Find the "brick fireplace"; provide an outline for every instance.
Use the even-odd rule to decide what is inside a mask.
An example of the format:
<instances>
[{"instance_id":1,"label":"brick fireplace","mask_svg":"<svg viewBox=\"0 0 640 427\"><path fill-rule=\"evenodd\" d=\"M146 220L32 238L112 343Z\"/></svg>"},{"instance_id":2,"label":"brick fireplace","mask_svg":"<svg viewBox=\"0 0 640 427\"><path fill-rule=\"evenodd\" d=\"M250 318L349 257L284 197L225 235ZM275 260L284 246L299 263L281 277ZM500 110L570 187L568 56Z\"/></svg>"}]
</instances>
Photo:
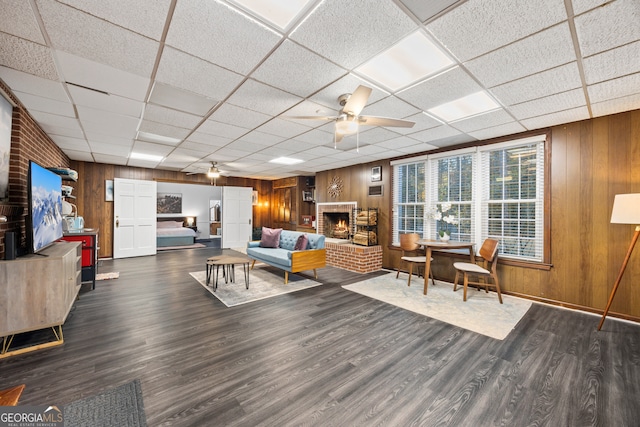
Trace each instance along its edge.
<instances>
[{"instance_id":1,"label":"brick fireplace","mask_svg":"<svg viewBox=\"0 0 640 427\"><path fill-rule=\"evenodd\" d=\"M318 203L316 207L316 222L317 232L335 240L327 241L325 245L327 252L327 264L336 267L359 273L367 273L382 270L382 247L378 245L368 247L351 244L349 238L341 239L331 235L335 233L335 222L340 219L344 220L346 216L349 220L348 230L351 234L355 221L353 215L354 209L357 209L357 202L343 202L339 203Z\"/></svg>"}]
</instances>

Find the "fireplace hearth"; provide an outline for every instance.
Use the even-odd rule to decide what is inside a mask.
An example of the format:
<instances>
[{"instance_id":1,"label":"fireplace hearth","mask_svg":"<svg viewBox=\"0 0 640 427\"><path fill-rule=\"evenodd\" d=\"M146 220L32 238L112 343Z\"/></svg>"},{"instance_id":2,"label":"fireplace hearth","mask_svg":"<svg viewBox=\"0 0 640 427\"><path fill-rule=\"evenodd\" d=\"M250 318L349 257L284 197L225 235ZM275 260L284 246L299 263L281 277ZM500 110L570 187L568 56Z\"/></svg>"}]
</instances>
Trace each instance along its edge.
<instances>
[{"instance_id":1,"label":"fireplace hearth","mask_svg":"<svg viewBox=\"0 0 640 427\"><path fill-rule=\"evenodd\" d=\"M324 235L327 237L339 239L350 239L350 213L346 212L323 212L324 226Z\"/></svg>"}]
</instances>

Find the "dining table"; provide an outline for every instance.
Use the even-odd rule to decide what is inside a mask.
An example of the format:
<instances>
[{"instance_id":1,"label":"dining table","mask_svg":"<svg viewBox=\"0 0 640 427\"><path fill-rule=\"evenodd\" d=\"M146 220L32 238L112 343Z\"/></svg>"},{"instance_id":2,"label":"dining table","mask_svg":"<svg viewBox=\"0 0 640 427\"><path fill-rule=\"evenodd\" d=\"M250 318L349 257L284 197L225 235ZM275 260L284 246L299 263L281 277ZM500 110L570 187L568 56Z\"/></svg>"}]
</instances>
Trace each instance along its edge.
<instances>
[{"instance_id":1,"label":"dining table","mask_svg":"<svg viewBox=\"0 0 640 427\"><path fill-rule=\"evenodd\" d=\"M448 240L449 241L435 240L421 239L416 242L426 250L424 278L424 289L423 294L427 296L428 284L428 280L430 272L430 265L433 251L447 251L455 249L468 249L471 263L475 263L475 256L474 249L475 243L471 242L456 241Z\"/></svg>"}]
</instances>

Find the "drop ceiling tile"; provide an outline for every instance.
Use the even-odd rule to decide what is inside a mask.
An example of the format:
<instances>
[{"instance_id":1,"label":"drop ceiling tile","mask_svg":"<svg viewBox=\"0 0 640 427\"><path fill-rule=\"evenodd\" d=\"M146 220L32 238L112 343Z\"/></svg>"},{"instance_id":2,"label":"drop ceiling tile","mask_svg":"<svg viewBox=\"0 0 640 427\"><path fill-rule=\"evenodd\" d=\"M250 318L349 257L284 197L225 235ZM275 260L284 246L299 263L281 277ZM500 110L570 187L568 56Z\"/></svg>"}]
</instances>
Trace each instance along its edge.
<instances>
[{"instance_id":1,"label":"drop ceiling tile","mask_svg":"<svg viewBox=\"0 0 640 427\"><path fill-rule=\"evenodd\" d=\"M418 28L416 24L392 2L376 2L374 8L369 1L361 0L346 1L340 0L325 0L314 11L290 36L291 39L305 46L345 68L352 69L364 62Z\"/></svg>"},{"instance_id":2,"label":"drop ceiling tile","mask_svg":"<svg viewBox=\"0 0 640 427\"><path fill-rule=\"evenodd\" d=\"M347 73L345 69L339 67L316 54L286 39L252 74L252 78L285 91L302 97L306 97L316 92Z\"/></svg>"},{"instance_id":3,"label":"drop ceiling tile","mask_svg":"<svg viewBox=\"0 0 640 427\"><path fill-rule=\"evenodd\" d=\"M640 40L636 42L583 59L585 79L588 85L634 73L640 72Z\"/></svg>"},{"instance_id":4,"label":"drop ceiling tile","mask_svg":"<svg viewBox=\"0 0 640 427\"><path fill-rule=\"evenodd\" d=\"M520 1L488 0L468 1L427 25L427 29L451 51L457 58L463 62L504 46L547 28L567 19L566 10L562 1L554 0ZM459 30L464 27L464 31Z\"/></svg>"},{"instance_id":5,"label":"drop ceiling tile","mask_svg":"<svg viewBox=\"0 0 640 427\"><path fill-rule=\"evenodd\" d=\"M586 101L583 89L581 88L543 98L538 99L515 105L509 107L509 111L519 120L538 116L559 111L567 110L581 106L586 106Z\"/></svg>"},{"instance_id":6,"label":"drop ceiling tile","mask_svg":"<svg viewBox=\"0 0 640 427\"><path fill-rule=\"evenodd\" d=\"M123 157L111 155L100 154L94 153L93 156L96 162L101 163L116 165L127 165L128 159L127 157Z\"/></svg>"},{"instance_id":7,"label":"drop ceiling tile","mask_svg":"<svg viewBox=\"0 0 640 427\"><path fill-rule=\"evenodd\" d=\"M286 138L257 131L254 130L244 135L237 140L241 142L245 141L251 143L261 145L266 147L274 145L286 139Z\"/></svg>"},{"instance_id":8,"label":"drop ceiling tile","mask_svg":"<svg viewBox=\"0 0 640 427\"><path fill-rule=\"evenodd\" d=\"M94 158L95 158L91 153L72 150L65 150L65 153L71 160L89 162L94 162Z\"/></svg>"},{"instance_id":9,"label":"drop ceiling tile","mask_svg":"<svg viewBox=\"0 0 640 427\"><path fill-rule=\"evenodd\" d=\"M68 101L68 96L62 83L50 80L20 71L5 67L0 66L0 78L15 92L22 92L45 97L51 99L65 102Z\"/></svg>"},{"instance_id":10,"label":"drop ceiling tile","mask_svg":"<svg viewBox=\"0 0 640 427\"><path fill-rule=\"evenodd\" d=\"M215 151L212 156L213 156L217 159L219 158L226 161L233 160L240 158L242 158L247 155L248 152L230 148L226 146Z\"/></svg>"},{"instance_id":11,"label":"drop ceiling tile","mask_svg":"<svg viewBox=\"0 0 640 427\"><path fill-rule=\"evenodd\" d=\"M148 102L158 105L167 107L203 117L219 102L217 100L195 93L156 81L153 86L152 92Z\"/></svg>"},{"instance_id":12,"label":"drop ceiling tile","mask_svg":"<svg viewBox=\"0 0 640 427\"><path fill-rule=\"evenodd\" d=\"M589 115L588 109L585 107L580 107L572 109L540 116L524 120L520 123L530 130L536 129L583 120L588 119Z\"/></svg>"},{"instance_id":13,"label":"drop ceiling tile","mask_svg":"<svg viewBox=\"0 0 640 427\"><path fill-rule=\"evenodd\" d=\"M217 136L225 138L235 139L247 133L247 129L232 125L211 120L206 120L198 129L199 132Z\"/></svg>"},{"instance_id":14,"label":"drop ceiling tile","mask_svg":"<svg viewBox=\"0 0 640 427\"><path fill-rule=\"evenodd\" d=\"M182 152L186 152L201 157L210 153L219 147L226 145L226 143L217 145L211 144L204 144L187 140L181 143L175 151Z\"/></svg>"},{"instance_id":15,"label":"drop ceiling tile","mask_svg":"<svg viewBox=\"0 0 640 427\"><path fill-rule=\"evenodd\" d=\"M220 147L226 145L234 139L231 138L219 136L196 131L189 135L186 141L185 140L182 144L192 143L190 142L206 145L212 147Z\"/></svg>"},{"instance_id":16,"label":"drop ceiling tile","mask_svg":"<svg viewBox=\"0 0 640 427\"><path fill-rule=\"evenodd\" d=\"M458 134L460 135L455 135L442 138L435 140L430 141L430 144L434 145L440 148L446 147L450 147L462 144L464 144L472 142L477 140L471 136L467 134Z\"/></svg>"},{"instance_id":17,"label":"drop ceiling tile","mask_svg":"<svg viewBox=\"0 0 640 427\"><path fill-rule=\"evenodd\" d=\"M134 137L140 120L136 118L107 112L103 110L97 110L87 107L81 106L77 106L78 114L83 127L86 130L121 138L130 138Z\"/></svg>"},{"instance_id":18,"label":"drop ceiling tile","mask_svg":"<svg viewBox=\"0 0 640 427\"><path fill-rule=\"evenodd\" d=\"M148 104L145 109L144 114L144 119L150 121L162 123L183 128L191 129L197 126L200 121L202 121L202 117L152 104Z\"/></svg>"},{"instance_id":19,"label":"drop ceiling tile","mask_svg":"<svg viewBox=\"0 0 640 427\"><path fill-rule=\"evenodd\" d=\"M434 145L424 143L420 143L415 145L404 147L400 147L396 150L404 154L411 154L422 153L426 151L433 150L439 148Z\"/></svg>"},{"instance_id":20,"label":"drop ceiling tile","mask_svg":"<svg viewBox=\"0 0 640 427\"><path fill-rule=\"evenodd\" d=\"M169 124L156 122L147 120L142 120L139 127L139 131L176 139L181 140L185 139L191 131L190 129L174 126ZM180 142L166 142L167 145L176 145Z\"/></svg>"},{"instance_id":21,"label":"drop ceiling tile","mask_svg":"<svg viewBox=\"0 0 640 427\"><path fill-rule=\"evenodd\" d=\"M73 104L69 100L66 102L55 100L17 91L14 91L14 94L29 111L37 111L66 116L75 118L75 112L73 108Z\"/></svg>"},{"instance_id":22,"label":"drop ceiling tile","mask_svg":"<svg viewBox=\"0 0 640 427\"><path fill-rule=\"evenodd\" d=\"M458 2L458 0L432 0L428 1L420 0L400 0L421 22L425 22L452 5Z\"/></svg>"},{"instance_id":23,"label":"drop ceiling tile","mask_svg":"<svg viewBox=\"0 0 640 427\"><path fill-rule=\"evenodd\" d=\"M125 71L143 76L149 76L152 72L159 47L159 43L150 39L73 8L51 0L37 0L37 4L48 35L54 48L74 54Z\"/></svg>"},{"instance_id":24,"label":"drop ceiling tile","mask_svg":"<svg viewBox=\"0 0 640 427\"><path fill-rule=\"evenodd\" d=\"M470 118L457 121L449 124L460 131L466 133L477 130L496 126L514 121L513 117L503 109L499 109L487 113L474 116Z\"/></svg>"},{"instance_id":25,"label":"drop ceiling tile","mask_svg":"<svg viewBox=\"0 0 640 427\"><path fill-rule=\"evenodd\" d=\"M34 111L31 114L41 127L50 126L75 130L79 128L79 121L75 118L42 112Z\"/></svg>"},{"instance_id":26,"label":"drop ceiling tile","mask_svg":"<svg viewBox=\"0 0 640 427\"><path fill-rule=\"evenodd\" d=\"M243 83L239 89L229 97L228 102L237 106L266 114L277 115L290 108L301 101L302 99L288 93L253 80L249 79Z\"/></svg>"},{"instance_id":27,"label":"drop ceiling tile","mask_svg":"<svg viewBox=\"0 0 640 427\"><path fill-rule=\"evenodd\" d=\"M109 95L67 84L67 88L75 104L106 111L113 113L139 118L141 117L142 111L144 104L143 102L126 98L113 94Z\"/></svg>"},{"instance_id":28,"label":"drop ceiling tile","mask_svg":"<svg viewBox=\"0 0 640 427\"><path fill-rule=\"evenodd\" d=\"M7 33L23 39L25 39L44 46L45 42L34 14L30 2L22 0L5 0L0 3L0 14L3 18L0 21L0 32Z\"/></svg>"},{"instance_id":29,"label":"drop ceiling tile","mask_svg":"<svg viewBox=\"0 0 640 427\"><path fill-rule=\"evenodd\" d=\"M308 154L310 154L314 155L318 157L324 157L329 156L335 153L335 149L325 146L318 146L307 151Z\"/></svg>"},{"instance_id":30,"label":"drop ceiling tile","mask_svg":"<svg viewBox=\"0 0 640 427\"><path fill-rule=\"evenodd\" d=\"M160 165L160 161L151 161L135 159L128 159L127 164L127 166L134 167L146 168L150 169L154 169Z\"/></svg>"},{"instance_id":31,"label":"drop ceiling tile","mask_svg":"<svg viewBox=\"0 0 640 427\"><path fill-rule=\"evenodd\" d=\"M464 64L469 70L474 75L487 87L491 87L543 71L561 65L574 61L576 57L568 24L565 22L477 58Z\"/></svg>"},{"instance_id":32,"label":"drop ceiling tile","mask_svg":"<svg viewBox=\"0 0 640 427\"><path fill-rule=\"evenodd\" d=\"M398 93L397 97L423 110L427 110L431 108L482 90L482 89L461 67L456 67L448 71Z\"/></svg>"},{"instance_id":33,"label":"drop ceiling tile","mask_svg":"<svg viewBox=\"0 0 640 427\"><path fill-rule=\"evenodd\" d=\"M612 0L572 0L574 14L577 15L581 14L589 10L599 6Z\"/></svg>"},{"instance_id":34,"label":"drop ceiling tile","mask_svg":"<svg viewBox=\"0 0 640 427\"><path fill-rule=\"evenodd\" d=\"M413 138L405 136L401 136L399 137L379 142L374 146L384 149L396 149L409 146L412 146L420 142Z\"/></svg>"},{"instance_id":35,"label":"drop ceiling tile","mask_svg":"<svg viewBox=\"0 0 640 427\"><path fill-rule=\"evenodd\" d=\"M491 88L490 91L503 105L512 105L524 102L581 87L582 83L578 67L576 61L560 66L507 83Z\"/></svg>"},{"instance_id":36,"label":"drop ceiling tile","mask_svg":"<svg viewBox=\"0 0 640 427\"><path fill-rule=\"evenodd\" d=\"M90 142L89 144L92 153L97 154L110 155L122 157L128 157L131 150L133 144L127 145L110 145Z\"/></svg>"},{"instance_id":37,"label":"drop ceiling tile","mask_svg":"<svg viewBox=\"0 0 640 427\"><path fill-rule=\"evenodd\" d=\"M60 2L84 11L90 14L138 33L156 40L160 40L170 6L171 0L138 0L126 3L126 7L123 7L123 3L119 0L103 0L99 1L89 0L59 0ZM144 16L144 20L139 18Z\"/></svg>"},{"instance_id":38,"label":"drop ceiling tile","mask_svg":"<svg viewBox=\"0 0 640 427\"><path fill-rule=\"evenodd\" d=\"M56 68L50 49L44 46L10 35L0 32L0 65L19 71L21 71L50 80L58 81L58 74Z\"/></svg>"},{"instance_id":39,"label":"drop ceiling tile","mask_svg":"<svg viewBox=\"0 0 640 427\"><path fill-rule=\"evenodd\" d=\"M112 94L139 101L144 101L150 84L150 79L131 73L124 71L84 58L61 51L55 52L61 71L61 77L64 81L72 83Z\"/></svg>"},{"instance_id":40,"label":"drop ceiling tile","mask_svg":"<svg viewBox=\"0 0 640 427\"><path fill-rule=\"evenodd\" d=\"M511 122L492 127L487 128L475 131L468 132L468 134L475 138L479 140L485 140L497 137L523 132L526 130L520 123L516 122Z\"/></svg>"},{"instance_id":41,"label":"drop ceiling tile","mask_svg":"<svg viewBox=\"0 0 640 427\"><path fill-rule=\"evenodd\" d=\"M394 96L390 96L376 102L367 104L361 113L365 115L398 118L405 118L421 112L420 110L400 99Z\"/></svg>"},{"instance_id":42,"label":"drop ceiling tile","mask_svg":"<svg viewBox=\"0 0 640 427\"><path fill-rule=\"evenodd\" d=\"M576 28L576 32L581 52L585 57L632 42L640 39L640 3L636 0L618 0L606 4L582 15L578 16L574 19Z\"/></svg>"},{"instance_id":43,"label":"drop ceiling tile","mask_svg":"<svg viewBox=\"0 0 640 427\"><path fill-rule=\"evenodd\" d=\"M224 99L242 80L242 76L238 74L202 60L193 56L165 46L155 79L160 82L206 96L213 99Z\"/></svg>"},{"instance_id":44,"label":"drop ceiling tile","mask_svg":"<svg viewBox=\"0 0 640 427\"><path fill-rule=\"evenodd\" d=\"M194 0L187 2L178 2L172 19L171 26L167 35L167 44L217 65L244 75L248 74L273 48L280 40L281 36L221 3L208 0Z\"/></svg>"},{"instance_id":45,"label":"drop ceiling tile","mask_svg":"<svg viewBox=\"0 0 640 427\"><path fill-rule=\"evenodd\" d=\"M295 140L314 145L314 146L323 145L329 140L333 140L333 134L319 129L313 129L309 131L299 135L295 137Z\"/></svg>"},{"instance_id":46,"label":"drop ceiling tile","mask_svg":"<svg viewBox=\"0 0 640 427\"><path fill-rule=\"evenodd\" d=\"M56 135L50 136L57 146L64 150L68 149L77 151L86 152L91 152L89 145L85 139L74 138Z\"/></svg>"},{"instance_id":47,"label":"drop ceiling tile","mask_svg":"<svg viewBox=\"0 0 640 427\"><path fill-rule=\"evenodd\" d=\"M237 140L232 142L231 142L224 147L227 148L238 151L243 152L246 154L251 153L262 150L266 147L260 144L252 143L245 141Z\"/></svg>"},{"instance_id":48,"label":"drop ceiling tile","mask_svg":"<svg viewBox=\"0 0 640 427\"><path fill-rule=\"evenodd\" d=\"M442 122L421 112L414 115L406 117L404 119L415 122L414 126L410 128L394 128L394 132L401 134L407 135L421 131L439 126L443 124Z\"/></svg>"},{"instance_id":49,"label":"drop ceiling tile","mask_svg":"<svg viewBox=\"0 0 640 427\"><path fill-rule=\"evenodd\" d=\"M640 73L636 73L631 75L603 82L593 85L587 87L591 104L635 94L640 93Z\"/></svg>"},{"instance_id":50,"label":"drop ceiling tile","mask_svg":"<svg viewBox=\"0 0 640 427\"><path fill-rule=\"evenodd\" d=\"M618 113L638 109L640 109L640 93L636 93L636 94L601 102L597 103L592 103L591 107L594 117L596 117Z\"/></svg>"},{"instance_id":51,"label":"drop ceiling tile","mask_svg":"<svg viewBox=\"0 0 640 427\"><path fill-rule=\"evenodd\" d=\"M66 136L80 139L84 138L84 134L80 126L79 122L76 120L73 128L67 127L61 127L53 125L49 125L41 123L39 123L45 133L50 136L55 135Z\"/></svg>"},{"instance_id":52,"label":"drop ceiling tile","mask_svg":"<svg viewBox=\"0 0 640 427\"><path fill-rule=\"evenodd\" d=\"M161 144L157 144L143 141L136 140L133 145L132 152L148 154L163 156L167 156L168 154L174 150L174 147L166 145Z\"/></svg>"},{"instance_id":53,"label":"drop ceiling tile","mask_svg":"<svg viewBox=\"0 0 640 427\"><path fill-rule=\"evenodd\" d=\"M271 116L225 103L218 108L209 118L210 119L219 122L231 124L248 129L253 129L257 127L271 119Z\"/></svg>"},{"instance_id":54,"label":"drop ceiling tile","mask_svg":"<svg viewBox=\"0 0 640 427\"><path fill-rule=\"evenodd\" d=\"M114 136L92 131L89 130L85 132L90 145L97 144L112 145L125 146L130 148L133 144L133 137L127 138L114 137Z\"/></svg>"},{"instance_id":55,"label":"drop ceiling tile","mask_svg":"<svg viewBox=\"0 0 640 427\"><path fill-rule=\"evenodd\" d=\"M392 130L396 128L373 127L363 126L362 125L359 137L360 137L360 142L368 143L369 144L373 144L390 139L393 139L402 136Z\"/></svg>"},{"instance_id":56,"label":"drop ceiling tile","mask_svg":"<svg viewBox=\"0 0 640 427\"><path fill-rule=\"evenodd\" d=\"M306 126L302 125L289 121L278 118L274 118L274 119L262 125L256 129L257 131L287 138L292 138L296 136L305 133L310 129Z\"/></svg>"},{"instance_id":57,"label":"drop ceiling tile","mask_svg":"<svg viewBox=\"0 0 640 427\"><path fill-rule=\"evenodd\" d=\"M445 125L442 125L437 127L414 133L409 135L420 142L429 143L433 143L433 141L458 135L462 133L449 126Z\"/></svg>"}]
</instances>

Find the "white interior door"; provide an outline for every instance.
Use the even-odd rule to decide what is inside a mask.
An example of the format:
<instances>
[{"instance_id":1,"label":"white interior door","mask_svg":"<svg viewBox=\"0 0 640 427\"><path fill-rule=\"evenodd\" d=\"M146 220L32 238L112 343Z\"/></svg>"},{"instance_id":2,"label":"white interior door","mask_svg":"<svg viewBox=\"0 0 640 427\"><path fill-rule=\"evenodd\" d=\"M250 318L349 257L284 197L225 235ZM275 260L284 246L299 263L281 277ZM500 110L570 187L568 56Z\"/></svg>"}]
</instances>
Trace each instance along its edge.
<instances>
[{"instance_id":1,"label":"white interior door","mask_svg":"<svg viewBox=\"0 0 640 427\"><path fill-rule=\"evenodd\" d=\"M114 178L114 224L113 243L114 247L113 258L121 258L152 255L156 255L156 235L157 183L153 181L148 181Z\"/></svg>"},{"instance_id":2,"label":"white interior door","mask_svg":"<svg viewBox=\"0 0 640 427\"><path fill-rule=\"evenodd\" d=\"M252 235L252 215L253 211L252 200L252 188L248 187L223 187L222 214L222 248L245 248Z\"/></svg>"}]
</instances>

